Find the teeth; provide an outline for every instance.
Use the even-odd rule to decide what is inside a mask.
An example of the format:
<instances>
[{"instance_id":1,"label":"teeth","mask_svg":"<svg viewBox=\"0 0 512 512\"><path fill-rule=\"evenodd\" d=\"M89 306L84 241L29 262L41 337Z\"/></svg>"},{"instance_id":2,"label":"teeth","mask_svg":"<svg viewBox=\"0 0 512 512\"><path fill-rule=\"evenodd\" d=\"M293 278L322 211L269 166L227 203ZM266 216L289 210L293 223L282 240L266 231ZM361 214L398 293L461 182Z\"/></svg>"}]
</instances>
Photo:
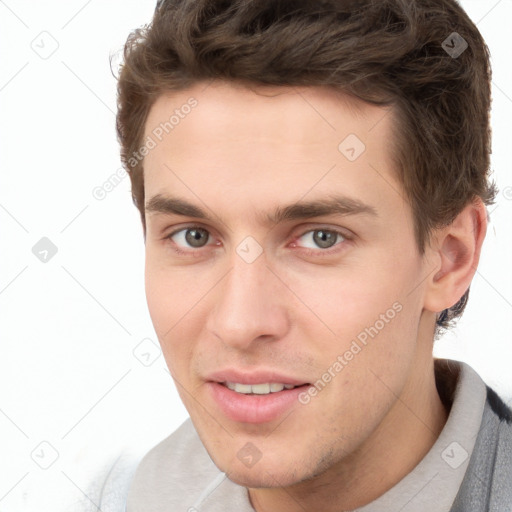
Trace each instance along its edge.
<instances>
[{"instance_id":1,"label":"teeth","mask_svg":"<svg viewBox=\"0 0 512 512\"><path fill-rule=\"evenodd\" d=\"M250 386L252 389L252 393L257 394L269 394L270 392L270 384L266 383L262 383L264 384L259 384Z\"/></svg>"},{"instance_id":2,"label":"teeth","mask_svg":"<svg viewBox=\"0 0 512 512\"><path fill-rule=\"evenodd\" d=\"M294 385L278 383L264 383L252 385L229 382L224 383L229 389L238 393L249 394L258 394L262 395L281 391L284 389L291 389L295 387Z\"/></svg>"},{"instance_id":3,"label":"teeth","mask_svg":"<svg viewBox=\"0 0 512 512\"><path fill-rule=\"evenodd\" d=\"M249 385L234 383L226 383L227 387L232 390L241 393L251 393L252 391L252 387L253 386Z\"/></svg>"}]
</instances>

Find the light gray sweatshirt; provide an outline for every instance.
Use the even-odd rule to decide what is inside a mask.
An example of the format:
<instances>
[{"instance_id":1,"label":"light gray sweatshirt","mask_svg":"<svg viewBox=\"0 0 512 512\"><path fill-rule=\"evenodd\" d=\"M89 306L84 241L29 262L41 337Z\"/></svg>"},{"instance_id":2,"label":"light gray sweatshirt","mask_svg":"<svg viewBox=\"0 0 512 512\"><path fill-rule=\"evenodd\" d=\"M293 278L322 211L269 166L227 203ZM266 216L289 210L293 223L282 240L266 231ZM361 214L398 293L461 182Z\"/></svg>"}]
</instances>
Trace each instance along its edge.
<instances>
[{"instance_id":1,"label":"light gray sweatshirt","mask_svg":"<svg viewBox=\"0 0 512 512\"><path fill-rule=\"evenodd\" d=\"M438 439L424 458L407 476L379 498L353 512L490 512L512 512L512 412L467 364L448 360L436 360L436 378L441 397L450 410L448 419ZM135 465L124 465L121 457L111 470L98 498L98 507L105 512L254 512L246 488L233 483L215 466L201 442L189 418L173 433L154 447Z\"/></svg>"}]
</instances>

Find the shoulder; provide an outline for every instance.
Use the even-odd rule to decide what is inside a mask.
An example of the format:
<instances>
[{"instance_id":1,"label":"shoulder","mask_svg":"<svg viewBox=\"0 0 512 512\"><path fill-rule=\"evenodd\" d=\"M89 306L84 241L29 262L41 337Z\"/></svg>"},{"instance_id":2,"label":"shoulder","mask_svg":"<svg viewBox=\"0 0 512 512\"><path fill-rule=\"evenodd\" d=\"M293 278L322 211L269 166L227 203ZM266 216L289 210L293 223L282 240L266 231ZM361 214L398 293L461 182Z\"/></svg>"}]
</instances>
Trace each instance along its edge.
<instances>
[{"instance_id":1,"label":"shoulder","mask_svg":"<svg viewBox=\"0 0 512 512\"><path fill-rule=\"evenodd\" d=\"M173 433L155 446L143 457L137 467L128 492L127 501L127 508L129 512L141 510L161 511L165 502L165 506L184 507L186 511L191 505L190 500L192 496L200 495L205 488L222 474L214 464L200 440L192 423L190 417Z\"/></svg>"},{"instance_id":2,"label":"shoulder","mask_svg":"<svg viewBox=\"0 0 512 512\"><path fill-rule=\"evenodd\" d=\"M156 482L163 471L171 474L177 472L181 478L187 475L187 468L194 468L194 474L197 474L197 468L202 467L207 474L209 469L216 468L199 438L190 418L189 418L175 431L155 446L143 457L138 465L135 476L134 485L141 481L147 482L150 481Z\"/></svg>"},{"instance_id":3,"label":"shoulder","mask_svg":"<svg viewBox=\"0 0 512 512\"><path fill-rule=\"evenodd\" d=\"M487 398L482 420L472 455L461 487L451 512L469 512L485 510L505 510L512 502L512 411L491 387L487 386Z\"/></svg>"},{"instance_id":4,"label":"shoulder","mask_svg":"<svg viewBox=\"0 0 512 512\"><path fill-rule=\"evenodd\" d=\"M491 408L498 418L502 421L510 425L512 430L512 410L493 389L487 386L487 400Z\"/></svg>"},{"instance_id":5,"label":"shoulder","mask_svg":"<svg viewBox=\"0 0 512 512\"><path fill-rule=\"evenodd\" d=\"M491 490L491 499L493 499L498 503L509 506L512 502L512 409L488 386L488 404L494 415L494 425L490 427L487 436L490 452L488 456L492 457L493 461L492 485Z\"/></svg>"},{"instance_id":6,"label":"shoulder","mask_svg":"<svg viewBox=\"0 0 512 512\"><path fill-rule=\"evenodd\" d=\"M197 467L208 468L209 458L198 437L189 418L175 431L144 454L125 451L111 459L97 471L93 481L88 485L82 508L84 512L101 510L103 512L126 512L129 502L132 502L132 507L138 510L140 501L149 502L161 498L166 489L158 489L163 480L163 475L178 483L183 480L187 483L187 468L195 467L195 477L197 477ZM157 510L156 506L150 509Z\"/></svg>"},{"instance_id":7,"label":"shoulder","mask_svg":"<svg viewBox=\"0 0 512 512\"><path fill-rule=\"evenodd\" d=\"M86 488L80 509L81 512L96 512L100 510L103 512L125 512L126 508L126 500L129 488L134 474L142 455L125 451L112 458L100 468L95 471L95 475L89 482Z\"/></svg>"}]
</instances>

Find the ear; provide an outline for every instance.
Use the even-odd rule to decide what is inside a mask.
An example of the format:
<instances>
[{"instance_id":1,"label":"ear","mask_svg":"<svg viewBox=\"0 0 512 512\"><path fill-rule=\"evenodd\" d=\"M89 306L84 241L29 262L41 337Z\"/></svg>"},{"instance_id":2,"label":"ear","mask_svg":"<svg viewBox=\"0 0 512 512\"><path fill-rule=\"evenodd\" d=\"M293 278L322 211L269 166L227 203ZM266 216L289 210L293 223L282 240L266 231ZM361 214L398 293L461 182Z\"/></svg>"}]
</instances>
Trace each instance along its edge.
<instances>
[{"instance_id":1,"label":"ear","mask_svg":"<svg viewBox=\"0 0 512 512\"><path fill-rule=\"evenodd\" d=\"M425 293L424 308L429 311L440 312L456 304L469 287L476 271L479 261L481 249L487 231L487 214L485 206L479 197L463 209L450 225L435 231L432 235L431 242L425 252L429 252L428 260L437 262L435 268L429 275Z\"/></svg>"}]
</instances>

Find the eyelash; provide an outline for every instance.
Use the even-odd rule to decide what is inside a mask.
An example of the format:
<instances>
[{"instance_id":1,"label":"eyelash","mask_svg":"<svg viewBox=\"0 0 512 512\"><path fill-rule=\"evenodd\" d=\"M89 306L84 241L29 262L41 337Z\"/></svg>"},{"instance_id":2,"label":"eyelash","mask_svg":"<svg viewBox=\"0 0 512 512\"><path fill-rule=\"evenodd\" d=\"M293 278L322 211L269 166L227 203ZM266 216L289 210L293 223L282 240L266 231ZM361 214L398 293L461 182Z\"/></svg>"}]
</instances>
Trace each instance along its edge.
<instances>
[{"instance_id":1,"label":"eyelash","mask_svg":"<svg viewBox=\"0 0 512 512\"><path fill-rule=\"evenodd\" d=\"M318 231L326 231L342 237L342 240L336 242L335 245L326 249L317 248L319 249L301 248L302 252L309 256L318 256L316 257L328 256L337 253L341 250L339 246L343 245L343 242L348 242L351 238L344 233L337 229L318 227L320 228L306 230L294 239L297 240L301 238L306 234ZM184 256L200 256L201 248L186 250L181 249L176 243L172 241L172 237L181 231L185 231L193 229L201 229L207 232L211 237L211 233L204 227L197 225L191 225L176 230L165 236L164 239L170 242L172 246L172 250L178 254Z\"/></svg>"}]
</instances>

